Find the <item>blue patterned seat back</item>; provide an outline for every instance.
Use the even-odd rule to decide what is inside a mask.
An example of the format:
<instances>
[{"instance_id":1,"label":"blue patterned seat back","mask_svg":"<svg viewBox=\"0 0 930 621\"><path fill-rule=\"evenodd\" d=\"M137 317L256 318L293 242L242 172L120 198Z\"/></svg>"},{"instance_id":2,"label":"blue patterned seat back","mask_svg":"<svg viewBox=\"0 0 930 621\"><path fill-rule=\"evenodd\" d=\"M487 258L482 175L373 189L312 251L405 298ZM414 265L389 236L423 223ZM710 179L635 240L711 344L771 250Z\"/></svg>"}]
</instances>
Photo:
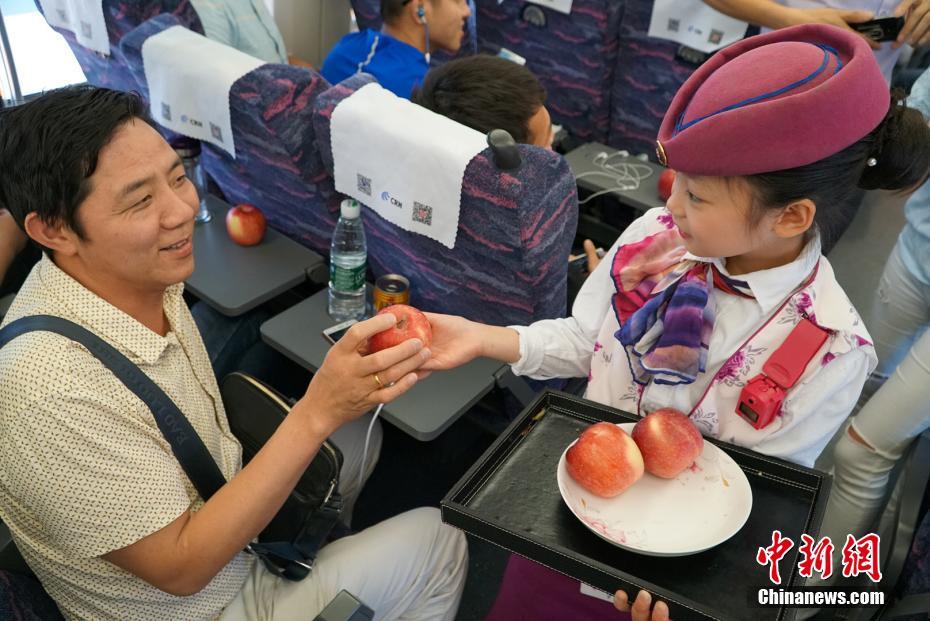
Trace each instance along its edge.
<instances>
[{"instance_id":1,"label":"blue patterned seat back","mask_svg":"<svg viewBox=\"0 0 930 621\"><path fill-rule=\"evenodd\" d=\"M178 19L180 24L196 32L203 33L201 22L189 0L103 0L102 5L111 48L109 57L104 57L78 43L73 33L57 28L53 28L64 37L73 52L90 84L113 89L127 91L137 89L137 84L122 55L119 45L123 36L150 18L165 13L173 15ZM39 1L35 0L37 7L41 13Z\"/></svg>"},{"instance_id":2,"label":"blue patterned seat back","mask_svg":"<svg viewBox=\"0 0 930 621\"><path fill-rule=\"evenodd\" d=\"M0 620L8 621L63 621L63 617L51 597L46 593L37 579L31 576L0 570Z\"/></svg>"},{"instance_id":3,"label":"blue patterned seat back","mask_svg":"<svg viewBox=\"0 0 930 621\"><path fill-rule=\"evenodd\" d=\"M663 117L675 93L696 67L675 58L679 44L663 39L652 38L647 35L653 7L653 0L625 0L625 8L620 28L619 52L617 56L612 95L609 144L617 148L628 150L633 153L654 153L655 140Z\"/></svg>"},{"instance_id":4,"label":"blue patterned seat back","mask_svg":"<svg viewBox=\"0 0 930 621\"><path fill-rule=\"evenodd\" d=\"M382 21L380 11L381 0L351 0L351 5L356 17L357 24L360 30L368 29L379 30L382 25Z\"/></svg>"},{"instance_id":5,"label":"blue patterned seat back","mask_svg":"<svg viewBox=\"0 0 930 621\"><path fill-rule=\"evenodd\" d=\"M490 148L477 155L466 168L462 190L459 232L453 250L429 238L400 229L366 208L364 214L370 266L376 277L388 273L400 273L411 281L411 303L425 310L455 314L495 325L525 324L535 320L565 316L566 304L567 258L577 225L577 197L575 181L565 160L555 153L521 144L522 166L514 171L501 171L495 166ZM323 93L315 102L314 124L324 164L329 171L333 170L330 129L331 112L340 101L373 79L359 74Z\"/></svg>"},{"instance_id":6,"label":"blue patterned seat back","mask_svg":"<svg viewBox=\"0 0 930 621\"><path fill-rule=\"evenodd\" d=\"M330 86L319 74L309 69L289 65L265 64L248 73L233 84L230 94L230 113L236 149L236 158L204 141L201 163L231 204L249 203L261 208L272 227L302 244L324 255L328 255L331 236L338 217L339 199L334 190L331 176L323 166L316 145L311 107L314 99ZM179 23L171 15L162 15L147 22L123 38L122 50L137 79L139 89L147 93L141 53L142 46L147 38ZM213 59L202 59L198 62L210 63Z\"/></svg>"},{"instance_id":7,"label":"blue patterned seat back","mask_svg":"<svg viewBox=\"0 0 930 621\"><path fill-rule=\"evenodd\" d=\"M548 92L547 106L555 123L560 124L583 142L606 142L609 130L611 85L618 49L619 27L625 0L574 0L570 16L532 4L532 9L542 11L546 18L546 25L541 27L525 22L521 17L528 4L525 0L509 0L501 4L494 0L478 0L478 34L480 51L496 54L504 47L526 58L528 68L537 76Z\"/></svg>"},{"instance_id":8,"label":"blue patterned seat back","mask_svg":"<svg viewBox=\"0 0 930 621\"><path fill-rule=\"evenodd\" d=\"M619 53L616 60L612 95L609 145L635 153L646 152L653 157L655 142L662 119L676 92L697 67L676 58L679 44L668 40L649 37L648 33L654 0L625 0L625 8L620 27Z\"/></svg>"}]
</instances>

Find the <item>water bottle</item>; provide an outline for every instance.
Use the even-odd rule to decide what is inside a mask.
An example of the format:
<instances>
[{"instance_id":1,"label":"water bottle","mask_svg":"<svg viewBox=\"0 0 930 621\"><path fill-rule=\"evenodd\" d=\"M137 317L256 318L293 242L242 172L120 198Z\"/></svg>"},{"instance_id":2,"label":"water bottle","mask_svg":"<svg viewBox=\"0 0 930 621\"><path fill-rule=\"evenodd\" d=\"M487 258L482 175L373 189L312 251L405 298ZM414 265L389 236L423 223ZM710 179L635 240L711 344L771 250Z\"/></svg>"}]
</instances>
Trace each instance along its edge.
<instances>
[{"instance_id":1,"label":"water bottle","mask_svg":"<svg viewBox=\"0 0 930 621\"><path fill-rule=\"evenodd\" d=\"M207 191L205 175L199 160L201 149L200 142L187 138L180 138L172 141L172 146L182 161L186 174L193 184L198 194L199 202L199 209L194 221L198 223L210 222L212 215L207 206Z\"/></svg>"},{"instance_id":2,"label":"water bottle","mask_svg":"<svg viewBox=\"0 0 930 621\"><path fill-rule=\"evenodd\" d=\"M341 203L341 214L332 238L330 258L330 273L328 303L328 312L331 318L340 322L351 319L362 320L366 314L366 279L367 250L365 234L360 215L360 205L356 200L348 199Z\"/></svg>"}]
</instances>

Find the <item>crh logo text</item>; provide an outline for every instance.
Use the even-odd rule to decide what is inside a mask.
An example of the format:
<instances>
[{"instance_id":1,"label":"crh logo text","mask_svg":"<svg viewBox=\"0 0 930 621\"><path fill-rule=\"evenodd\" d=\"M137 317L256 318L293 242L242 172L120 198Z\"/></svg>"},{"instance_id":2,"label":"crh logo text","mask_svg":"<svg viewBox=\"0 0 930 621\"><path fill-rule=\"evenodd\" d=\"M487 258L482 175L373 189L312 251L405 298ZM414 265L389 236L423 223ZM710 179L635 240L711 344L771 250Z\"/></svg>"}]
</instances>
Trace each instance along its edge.
<instances>
[{"instance_id":1,"label":"crh logo text","mask_svg":"<svg viewBox=\"0 0 930 621\"><path fill-rule=\"evenodd\" d=\"M389 202L393 205L399 208L403 208L403 203L398 200L390 195L387 191L383 191L380 198L384 201Z\"/></svg>"}]
</instances>

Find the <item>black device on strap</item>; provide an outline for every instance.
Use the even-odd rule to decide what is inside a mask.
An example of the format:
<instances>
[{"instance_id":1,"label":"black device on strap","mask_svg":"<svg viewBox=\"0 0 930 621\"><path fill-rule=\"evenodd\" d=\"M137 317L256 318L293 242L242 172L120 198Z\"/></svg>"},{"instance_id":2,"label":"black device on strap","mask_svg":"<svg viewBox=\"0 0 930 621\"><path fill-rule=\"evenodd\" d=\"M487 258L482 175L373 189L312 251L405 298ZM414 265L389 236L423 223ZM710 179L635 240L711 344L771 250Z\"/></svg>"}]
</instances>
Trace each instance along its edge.
<instances>
[{"instance_id":1,"label":"black device on strap","mask_svg":"<svg viewBox=\"0 0 930 621\"><path fill-rule=\"evenodd\" d=\"M0 330L0 348L22 334L34 331L46 331L59 334L83 345L131 391L149 407L160 430L168 441L176 458L201 497L206 501L225 484L226 480L209 451L188 420L168 395L135 364L96 334L66 319L48 315L36 315L17 319ZM279 511L259 537L259 542L248 545L246 551L256 554L271 572L296 582L309 574L316 553L337 521L342 509L342 500L336 489L342 456L338 449L327 442ZM264 414L277 415L277 420L269 420L254 409L246 417L238 410L230 421L231 430L243 443L244 458L248 461L274 431L287 412L287 404L275 393L252 378L233 373L224 383L224 394L231 392L247 402L247 407L264 407Z\"/></svg>"}]
</instances>

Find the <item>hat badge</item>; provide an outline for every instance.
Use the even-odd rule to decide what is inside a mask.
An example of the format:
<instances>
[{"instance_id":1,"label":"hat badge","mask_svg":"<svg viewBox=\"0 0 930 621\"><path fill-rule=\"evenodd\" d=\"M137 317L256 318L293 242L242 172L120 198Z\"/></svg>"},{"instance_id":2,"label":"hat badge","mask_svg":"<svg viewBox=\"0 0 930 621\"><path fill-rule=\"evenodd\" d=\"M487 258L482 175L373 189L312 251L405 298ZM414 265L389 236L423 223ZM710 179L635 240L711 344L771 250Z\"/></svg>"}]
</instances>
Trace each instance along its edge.
<instances>
[{"instance_id":1,"label":"hat badge","mask_svg":"<svg viewBox=\"0 0 930 621\"><path fill-rule=\"evenodd\" d=\"M657 158L660 164L664 166L668 165L666 152L660 140L656 140L656 152Z\"/></svg>"}]
</instances>

